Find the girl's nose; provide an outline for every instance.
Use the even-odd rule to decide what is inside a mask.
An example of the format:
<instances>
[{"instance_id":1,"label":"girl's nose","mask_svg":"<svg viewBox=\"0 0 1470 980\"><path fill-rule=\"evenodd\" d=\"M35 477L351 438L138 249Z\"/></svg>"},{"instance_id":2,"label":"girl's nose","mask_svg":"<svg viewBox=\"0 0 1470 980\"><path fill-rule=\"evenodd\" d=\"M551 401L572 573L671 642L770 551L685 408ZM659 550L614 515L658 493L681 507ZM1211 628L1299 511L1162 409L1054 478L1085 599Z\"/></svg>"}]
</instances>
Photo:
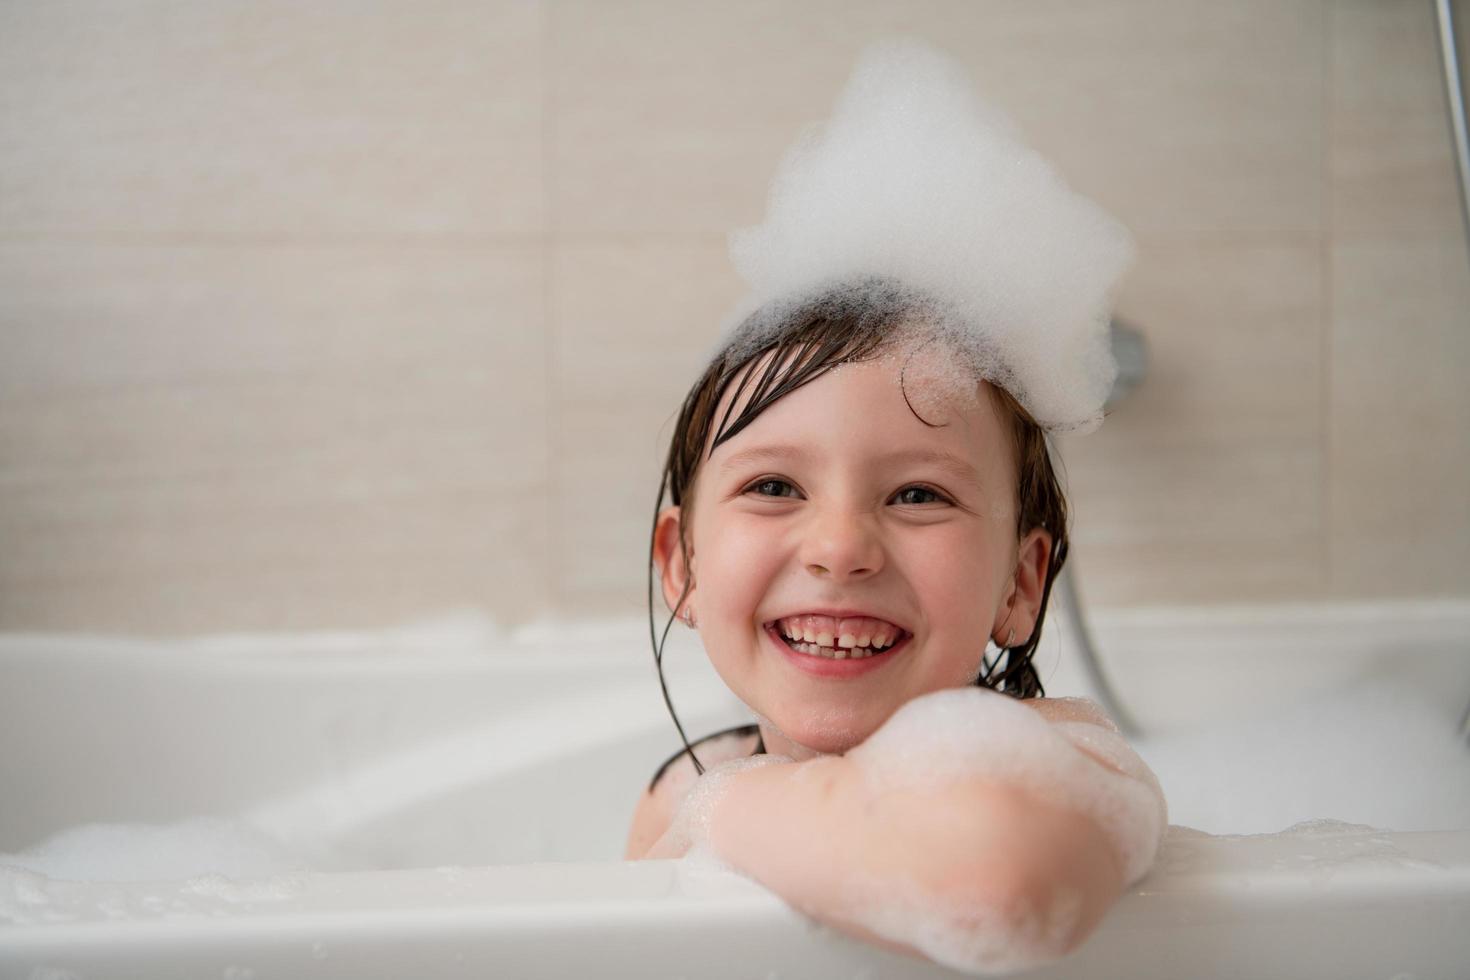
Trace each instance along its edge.
<instances>
[{"instance_id":1,"label":"girl's nose","mask_svg":"<svg viewBox=\"0 0 1470 980\"><path fill-rule=\"evenodd\" d=\"M801 550L802 561L811 574L840 581L850 578L871 576L881 568L883 563L882 543L870 516L841 508L827 508L809 524Z\"/></svg>"}]
</instances>

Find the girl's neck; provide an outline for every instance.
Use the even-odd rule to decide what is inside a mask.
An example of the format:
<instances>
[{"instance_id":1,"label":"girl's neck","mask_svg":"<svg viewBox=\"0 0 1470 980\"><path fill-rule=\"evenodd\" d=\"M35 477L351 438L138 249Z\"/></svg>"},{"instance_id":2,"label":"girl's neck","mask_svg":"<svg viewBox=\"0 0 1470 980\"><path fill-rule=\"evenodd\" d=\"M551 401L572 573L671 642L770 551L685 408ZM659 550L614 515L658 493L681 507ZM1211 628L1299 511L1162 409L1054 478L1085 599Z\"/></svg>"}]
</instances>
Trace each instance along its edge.
<instances>
[{"instance_id":1,"label":"girl's neck","mask_svg":"<svg viewBox=\"0 0 1470 980\"><path fill-rule=\"evenodd\" d=\"M800 762L819 757L824 754L794 741L787 737L769 721L763 718L759 722L761 738L767 754L788 756L796 762Z\"/></svg>"}]
</instances>

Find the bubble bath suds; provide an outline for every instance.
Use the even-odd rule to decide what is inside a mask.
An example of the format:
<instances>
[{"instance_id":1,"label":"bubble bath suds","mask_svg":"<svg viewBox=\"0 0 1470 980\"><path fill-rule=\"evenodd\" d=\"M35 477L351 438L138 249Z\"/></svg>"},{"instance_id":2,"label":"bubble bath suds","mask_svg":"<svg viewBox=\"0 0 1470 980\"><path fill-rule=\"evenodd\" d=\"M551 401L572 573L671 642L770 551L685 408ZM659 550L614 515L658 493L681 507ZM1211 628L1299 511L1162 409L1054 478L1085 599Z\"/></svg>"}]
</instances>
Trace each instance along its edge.
<instances>
[{"instance_id":1,"label":"bubble bath suds","mask_svg":"<svg viewBox=\"0 0 1470 980\"><path fill-rule=\"evenodd\" d=\"M966 777L996 778L1018 787L1037 800L1087 815L1102 829L1122 867L1125 885L1141 879L1152 865L1167 828L1167 805L1158 779L1094 703L1082 698L1049 699L1046 717L1035 707L987 689L970 687L935 691L911 700L892 715L879 730L845 756L860 773L865 793L872 797L899 791L936 791ZM1020 969L1045 963L1061 955L1082 914L1082 895L1061 889L1043 909L983 904L958 905L893 876L869 878L849 868L839 882L845 917L882 937L914 946L935 961L965 971L984 973ZM793 760L777 754L732 759L709 768L693 785L673 818L668 839L688 848L687 857L701 867L730 868L708 842L709 821L733 773Z\"/></svg>"},{"instance_id":2,"label":"bubble bath suds","mask_svg":"<svg viewBox=\"0 0 1470 980\"><path fill-rule=\"evenodd\" d=\"M1092 817L1108 838L1123 868L1125 884L1132 884L1149 871L1167 826L1167 806L1158 780L1112 726L1077 720L1047 721L1035 708L983 687L935 691L907 702L869 739L846 755L862 774L869 795L905 790L934 790L959 779L978 776L999 778L1040 800ZM1060 955L1081 914L1081 896L1061 892L1047 909L983 907L956 910L900 881L852 881L850 915L876 934L915 945L936 962L971 971L991 972L1037 965ZM1079 704L1076 714L1097 716Z\"/></svg>"},{"instance_id":3,"label":"bubble bath suds","mask_svg":"<svg viewBox=\"0 0 1470 980\"><path fill-rule=\"evenodd\" d=\"M690 856L717 866L725 867L724 863L709 845L709 825L714 809L723 795L732 774L775 764L792 763L794 759L780 754L763 754L731 759L710 767L694 782L678 809L665 835L667 841L681 848L687 848Z\"/></svg>"},{"instance_id":4,"label":"bubble bath suds","mask_svg":"<svg viewBox=\"0 0 1470 980\"><path fill-rule=\"evenodd\" d=\"M987 689L971 687L936 691L911 700L894 713L876 733L846 756L860 766L872 793L918 787L934 787L957 778L976 775L993 776L1017 785L1038 799L1075 810L1095 819L1115 848L1129 885L1147 873L1167 823L1167 808L1159 781L1116 730L1085 722L1050 722L1021 701ZM1088 756L1102 755L1104 763Z\"/></svg>"},{"instance_id":5,"label":"bubble bath suds","mask_svg":"<svg viewBox=\"0 0 1470 980\"><path fill-rule=\"evenodd\" d=\"M772 184L764 222L730 235L730 256L749 291L727 318L716 350L747 352L760 346L789 313L817 301L834 311L878 310L896 304L919 310L919 318L947 341L970 373L1006 388L1048 431L1089 431L1101 423L1102 407L1116 375L1108 328L1116 284L1134 260L1136 249L1129 230L1090 200L1070 189L1049 162L1025 145L1014 122L976 96L961 66L918 40L889 40L867 48L827 122L807 129L788 151Z\"/></svg>"}]
</instances>

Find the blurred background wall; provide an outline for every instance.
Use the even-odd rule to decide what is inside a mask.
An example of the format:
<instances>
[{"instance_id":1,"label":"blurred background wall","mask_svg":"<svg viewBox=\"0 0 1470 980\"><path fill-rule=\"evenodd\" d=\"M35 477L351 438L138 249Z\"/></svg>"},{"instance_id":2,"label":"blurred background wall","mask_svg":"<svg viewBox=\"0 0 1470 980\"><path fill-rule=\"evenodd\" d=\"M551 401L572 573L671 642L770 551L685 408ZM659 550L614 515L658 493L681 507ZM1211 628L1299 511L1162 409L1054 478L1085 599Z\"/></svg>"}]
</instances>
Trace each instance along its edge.
<instances>
[{"instance_id":1,"label":"blurred background wall","mask_svg":"<svg viewBox=\"0 0 1470 980\"><path fill-rule=\"evenodd\" d=\"M803 125L825 117L864 43L896 32L917 35L954 54L1072 183L1131 226L1141 249L1116 311L1150 343L1150 376L1096 434L1061 442L1075 512L1074 557L1084 598L1097 607L1470 594L1470 280L1430 1L1388 0L1041 2L599 2L90 2L0 5L0 628L176 632L383 625L456 607L478 607L500 620L638 613L645 607L648 528L673 415L741 287L725 256L726 232L758 221L778 158Z\"/></svg>"}]
</instances>

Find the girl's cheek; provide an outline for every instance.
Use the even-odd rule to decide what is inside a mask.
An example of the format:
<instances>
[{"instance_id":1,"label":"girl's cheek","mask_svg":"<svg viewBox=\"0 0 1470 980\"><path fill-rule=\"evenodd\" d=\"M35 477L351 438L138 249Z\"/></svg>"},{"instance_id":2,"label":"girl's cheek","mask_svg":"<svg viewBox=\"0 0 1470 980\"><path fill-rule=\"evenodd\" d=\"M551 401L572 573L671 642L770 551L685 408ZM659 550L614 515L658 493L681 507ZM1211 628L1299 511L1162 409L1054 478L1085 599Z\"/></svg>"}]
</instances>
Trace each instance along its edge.
<instances>
[{"instance_id":1,"label":"girl's cheek","mask_svg":"<svg viewBox=\"0 0 1470 980\"><path fill-rule=\"evenodd\" d=\"M978 545L961 541L946 541L936 545L932 543L912 554L907 564L916 577L922 577L949 599L962 594L973 595L977 584L985 575L985 562L977 561Z\"/></svg>"},{"instance_id":2,"label":"girl's cheek","mask_svg":"<svg viewBox=\"0 0 1470 980\"><path fill-rule=\"evenodd\" d=\"M734 567L749 570L760 567L773 560L776 553L776 544L768 533L756 522L740 522L731 524L724 529L721 538L721 552Z\"/></svg>"},{"instance_id":3,"label":"girl's cheek","mask_svg":"<svg viewBox=\"0 0 1470 980\"><path fill-rule=\"evenodd\" d=\"M763 581L778 558L776 549L770 541L763 537L759 529L740 525L731 525L721 529L713 539L704 571L704 579L718 595L720 602L748 603L758 596L765 586Z\"/></svg>"}]
</instances>

